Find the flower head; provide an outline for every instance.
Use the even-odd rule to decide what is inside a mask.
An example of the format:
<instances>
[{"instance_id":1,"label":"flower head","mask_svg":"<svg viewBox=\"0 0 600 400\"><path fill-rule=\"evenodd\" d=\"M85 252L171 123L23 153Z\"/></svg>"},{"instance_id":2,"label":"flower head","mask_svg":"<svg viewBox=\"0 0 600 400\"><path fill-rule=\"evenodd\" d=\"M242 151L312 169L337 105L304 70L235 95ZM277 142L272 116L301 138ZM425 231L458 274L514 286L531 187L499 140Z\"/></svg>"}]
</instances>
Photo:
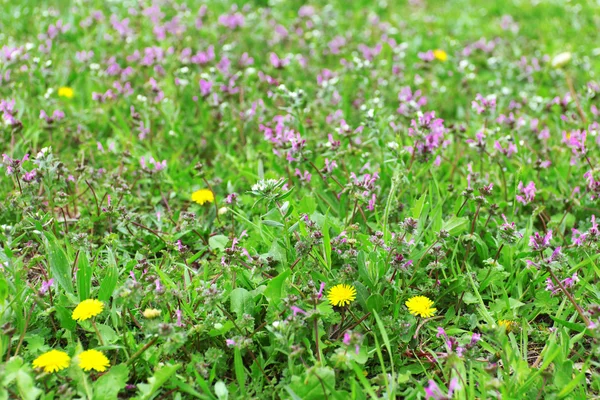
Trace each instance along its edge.
<instances>
[{"instance_id":1,"label":"flower head","mask_svg":"<svg viewBox=\"0 0 600 400\"><path fill-rule=\"evenodd\" d=\"M104 372L110 365L108 358L101 352L97 350L92 349L83 352L78 355L79 360L78 365L85 371L95 370L99 372Z\"/></svg>"},{"instance_id":2,"label":"flower head","mask_svg":"<svg viewBox=\"0 0 600 400\"><path fill-rule=\"evenodd\" d=\"M507 332L511 332L512 331L516 328L516 324L514 321L510 320L504 320L506 319L502 320L499 320L498 322L498 326L503 329Z\"/></svg>"},{"instance_id":3,"label":"flower head","mask_svg":"<svg viewBox=\"0 0 600 400\"><path fill-rule=\"evenodd\" d=\"M330 303L335 306L344 306L349 304L356 299L356 290L354 286L343 284L338 284L330 289L327 295Z\"/></svg>"},{"instance_id":4,"label":"flower head","mask_svg":"<svg viewBox=\"0 0 600 400\"><path fill-rule=\"evenodd\" d=\"M161 315L161 310L155 309L146 309L143 313L144 318L148 319L152 319L156 318Z\"/></svg>"},{"instance_id":5,"label":"flower head","mask_svg":"<svg viewBox=\"0 0 600 400\"><path fill-rule=\"evenodd\" d=\"M98 315L102 312L104 308L104 304L100 301L96 299L88 299L79 303L75 309L72 314L72 319L80 321L84 321L90 318Z\"/></svg>"},{"instance_id":6,"label":"flower head","mask_svg":"<svg viewBox=\"0 0 600 400\"><path fill-rule=\"evenodd\" d=\"M60 87L58 90L58 96L70 99L74 97L74 91L72 88L68 87Z\"/></svg>"},{"instance_id":7,"label":"flower head","mask_svg":"<svg viewBox=\"0 0 600 400\"><path fill-rule=\"evenodd\" d=\"M436 60L443 61L443 62L447 60L448 59L448 55L444 50L438 49L433 51L433 54Z\"/></svg>"},{"instance_id":8,"label":"flower head","mask_svg":"<svg viewBox=\"0 0 600 400\"><path fill-rule=\"evenodd\" d=\"M57 350L52 350L41 355L33 361L33 368L43 368L44 372L49 373L57 372L66 368L69 366L70 358L65 352Z\"/></svg>"},{"instance_id":9,"label":"flower head","mask_svg":"<svg viewBox=\"0 0 600 400\"><path fill-rule=\"evenodd\" d=\"M437 310L436 308L432 308L434 302L428 298L424 296L415 296L406 301L405 305L407 306L409 311L411 315L419 316L424 318L428 318L434 315Z\"/></svg>"},{"instance_id":10,"label":"flower head","mask_svg":"<svg viewBox=\"0 0 600 400\"><path fill-rule=\"evenodd\" d=\"M192 195L192 200L197 203L201 205L205 204L206 202L213 203L215 199L214 195L212 191L208 189L201 189L197 191L195 191Z\"/></svg>"}]
</instances>

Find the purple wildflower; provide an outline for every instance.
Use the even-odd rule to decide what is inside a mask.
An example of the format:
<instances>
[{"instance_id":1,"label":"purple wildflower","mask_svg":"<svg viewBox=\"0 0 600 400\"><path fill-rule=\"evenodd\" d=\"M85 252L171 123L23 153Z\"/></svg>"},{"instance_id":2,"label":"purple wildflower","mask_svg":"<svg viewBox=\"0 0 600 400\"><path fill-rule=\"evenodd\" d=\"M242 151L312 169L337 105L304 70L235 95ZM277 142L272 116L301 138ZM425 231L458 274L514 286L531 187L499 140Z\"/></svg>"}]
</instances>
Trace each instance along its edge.
<instances>
[{"instance_id":1,"label":"purple wildflower","mask_svg":"<svg viewBox=\"0 0 600 400\"><path fill-rule=\"evenodd\" d=\"M543 236L536 232L530 238L529 246L535 251L541 251L549 247L552 236L552 230L548 230L548 232Z\"/></svg>"},{"instance_id":2,"label":"purple wildflower","mask_svg":"<svg viewBox=\"0 0 600 400\"><path fill-rule=\"evenodd\" d=\"M516 200L525 205L529 204L529 203L534 200L536 193L536 189L534 181L530 181L525 187L522 182L519 182L517 189L520 194L516 195Z\"/></svg>"},{"instance_id":3,"label":"purple wildflower","mask_svg":"<svg viewBox=\"0 0 600 400\"><path fill-rule=\"evenodd\" d=\"M40 295L45 295L54 283L54 279L50 279L50 280L42 282L39 292Z\"/></svg>"}]
</instances>

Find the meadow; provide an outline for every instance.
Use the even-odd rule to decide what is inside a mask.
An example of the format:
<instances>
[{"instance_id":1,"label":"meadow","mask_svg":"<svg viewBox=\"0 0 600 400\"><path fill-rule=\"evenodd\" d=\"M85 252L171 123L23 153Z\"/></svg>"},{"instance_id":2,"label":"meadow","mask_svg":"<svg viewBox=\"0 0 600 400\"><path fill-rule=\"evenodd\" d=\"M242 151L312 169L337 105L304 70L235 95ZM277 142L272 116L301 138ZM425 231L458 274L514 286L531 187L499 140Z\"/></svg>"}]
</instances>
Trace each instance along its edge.
<instances>
[{"instance_id":1,"label":"meadow","mask_svg":"<svg viewBox=\"0 0 600 400\"><path fill-rule=\"evenodd\" d=\"M310 1L56 0L0 1L0 400L7 399L435 399L588 399L600 397L600 267L598 263L600 176L600 5L599 1L355 0Z\"/></svg>"}]
</instances>

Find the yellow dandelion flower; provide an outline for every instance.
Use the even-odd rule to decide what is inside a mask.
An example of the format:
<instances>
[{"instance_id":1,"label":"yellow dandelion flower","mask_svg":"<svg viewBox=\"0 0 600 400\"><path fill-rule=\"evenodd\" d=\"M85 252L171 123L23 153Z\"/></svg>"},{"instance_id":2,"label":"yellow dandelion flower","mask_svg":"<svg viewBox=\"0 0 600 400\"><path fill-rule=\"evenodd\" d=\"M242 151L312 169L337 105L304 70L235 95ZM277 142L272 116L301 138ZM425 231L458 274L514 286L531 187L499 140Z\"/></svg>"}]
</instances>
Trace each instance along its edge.
<instances>
[{"instance_id":1,"label":"yellow dandelion flower","mask_svg":"<svg viewBox=\"0 0 600 400\"><path fill-rule=\"evenodd\" d=\"M432 308L434 302L428 298L424 296L414 296L405 302L406 307L407 306L410 313L415 316L419 316L424 318L428 318L434 315L437 310L436 308Z\"/></svg>"},{"instance_id":2,"label":"yellow dandelion flower","mask_svg":"<svg viewBox=\"0 0 600 400\"><path fill-rule=\"evenodd\" d=\"M72 317L74 320L83 321L96 316L100 314L104 310L104 305L101 301L94 299L88 299L79 303L73 312Z\"/></svg>"},{"instance_id":3,"label":"yellow dandelion flower","mask_svg":"<svg viewBox=\"0 0 600 400\"><path fill-rule=\"evenodd\" d=\"M328 293L327 297L332 305L337 306L344 306L349 304L356 299L356 289L351 285L342 284L338 284L330 289Z\"/></svg>"},{"instance_id":4,"label":"yellow dandelion flower","mask_svg":"<svg viewBox=\"0 0 600 400\"><path fill-rule=\"evenodd\" d=\"M34 368L43 368L44 372L51 373L59 371L64 369L68 367L70 362L70 358L65 352L57 350L52 350L41 355L34 360L32 364Z\"/></svg>"},{"instance_id":5,"label":"yellow dandelion flower","mask_svg":"<svg viewBox=\"0 0 600 400\"><path fill-rule=\"evenodd\" d=\"M72 88L68 87L60 87L58 90L58 96L70 99L74 97L74 91Z\"/></svg>"},{"instance_id":6,"label":"yellow dandelion flower","mask_svg":"<svg viewBox=\"0 0 600 400\"><path fill-rule=\"evenodd\" d=\"M514 321L503 319L505 320L499 320L498 322L498 326L506 331L507 333L515 330L516 326L515 322Z\"/></svg>"},{"instance_id":7,"label":"yellow dandelion flower","mask_svg":"<svg viewBox=\"0 0 600 400\"><path fill-rule=\"evenodd\" d=\"M108 358L101 352L97 350L92 349L83 352L78 355L78 363L79 367L86 371L95 370L99 372L104 372L110 365Z\"/></svg>"},{"instance_id":8,"label":"yellow dandelion flower","mask_svg":"<svg viewBox=\"0 0 600 400\"><path fill-rule=\"evenodd\" d=\"M215 198L213 193L211 190L207 189L200 189L192 194L192 200L197 203L201 205L205 204L206 202L213 203Z\"/></svg>"},{"instance_id":9,"label":"yellow dandelion flower","mask_svg":"<svg viewBox=\"0 0 600 400\"><path fill-rule=\"evenodd\" d=\"M161 315L161 310L155 309L151 309L147 308L149 309L144 310L142 314L147 319L152 319L156 318Z\"/></svg>"},{"instance_id":10,"label":"yellow dandelion flower","mask_svg":"<svg viewBox=\"0 0 600 400\"><path fill-rule=\"evenodd\" d=\"M445 51L440 49L437 49L433 51L433 52L435 59L436 59L443 62L447 61L448 57L448 55Z\"/></svg>"}]
</instances>

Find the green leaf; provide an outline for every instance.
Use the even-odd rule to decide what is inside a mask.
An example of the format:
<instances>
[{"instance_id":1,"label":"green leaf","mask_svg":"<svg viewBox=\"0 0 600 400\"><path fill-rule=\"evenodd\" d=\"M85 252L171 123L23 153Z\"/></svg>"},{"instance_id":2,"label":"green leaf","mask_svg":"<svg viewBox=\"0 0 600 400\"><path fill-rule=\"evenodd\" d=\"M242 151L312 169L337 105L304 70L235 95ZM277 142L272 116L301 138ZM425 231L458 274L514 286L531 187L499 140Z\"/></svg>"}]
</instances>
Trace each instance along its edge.
<instances>
[{"instance_id":1,"label":"green leaf","mask_svg":"<svg viewBox=\"0 0 600 400\"><path fill-rule=\"evenodd\" d=\"M98 298L100 301L107 302L109 301L116 287L117 282L118 278L118 271L115 259L113 253L109 250L108 257L108 265L105 269L106 272L103 278L102 278L100 287L98 293Z\"/></svg>"},{"instance_id":2,"label":"green leaf","mask_svg":"<svg viewBox=\"0 0 600 400\"><path fill-rule=\"evenodd\" d=\"M328 393L324 393L323 385L321 385L321 381L326 382L331 387L335 387L335 374L332 368L324 367L318 367L306 376L293 376L289 385L289 388L299 397L304 400L317 400L324 399Z\"/></svg>"},{"instance_id":3,"label":"green leaf","mask_svg":"<svg viewBox=\"0 0 600 400\"><path fill-rule=\"evenodd\" d=\"M216 235L210 237L208 243L209 241L209 246L213 251L219 249L217 250L223 251L227 245L229 241L229 237L222 235Z\"/></svg>"},{"instance_id":4,"label":"green leaf","mask_svg":"<svg viewBox=\"0 0 600 400\"><path fill-rule=\"evenodd\" d=\"M412 210L412 217L418 220L421 215L426 198L427 193L425 193L416 201Z\"/></svg>"},{"instance_id":5,"label":"green leaf","mask_svg":"<svg viewBox=\"0 0 600 400\"><path fill-rule=\"evenodd\" d=\"M115 331L111 326L103 324L97 323L96 325L104 341L109 344L113 344L117 342L119 339L116 332Z\"/></svg>"},{"instance_id":6,"label":"green leaf","mask_svg":"<svg viewBox=\"0 0 600 400\"><path fill-rule=\"evenodd\" d=\"M160 389L178 369L180 365L178 364L167 364L155 371L152 377L148 378L148 383L142 383L137 385L138 389L138 400L148 400L153 398L154 396Z\"/></svg>"},{"instance_id":7,"label":"green leaf","mask_svg":"<svg viewBox=\"0 0 600 400\"><path fill-rule=\"evenodd\" d=\"M76 279L77 286L77 290L79 297L80 301L90 298L90 294L92 277L92 269L90 266L87 254L86 252L80 252L78 257Z\"/></svg>"},{"instance_id":8,"label":"green leaf","mask_svg":"<svg viewBox=\"0 0 600 400\"><path fill-rule=\"evenodd\" d=\"M586 364L580 373L577 374L574 378L570 377L567 384L563 386L561 390L558 394L558 398L563 398L570 394L575 388L585 380L587 369L588 371L588 365Z\"/></svg>"},{"instance_id":9,"label":"green leaf","mask_svg":"<svg viewBox=\"0 0 600 400\"><path fill-rule=\"evenodd\" d=\"M282 296L282 289L283 285L292 272L288 268L285 271L274 278L270 280L264 293L265 297L266 297L270 304L278 305L280 300Z\"/></svg>"},{"instance_id":10,"label":"green leaf","mask_svg":"<svg viewBox=\"0 0 600 400\"><path fill-rule=\"evenodd\" d=\"M285 264L287 260L285 248L281 246L278 242L278 240L274 240L269 250L268 255L269 256L273 258L275 260L279 261L284 264Z\"/></svg>"},{"instance_id":11,"label":"green leaf","mask_svg":"<svg viewBox=\"0 0 600 400\"><path fill-rule=\"evenodd\" d=\"M246 371L244 366L242 360L240 349L236 347L234 353L234 366L236 378L237 379L241 395L245 395L246 391L245 389L246 375Z\"/></svg>"},{"instance_id":12,"label":"green leaf","mask_svg":"<svg viewBox=\"0 0 600 400\"><path fill-rule=\"evenodd\" d=\"M43 392L42 390L35 386L35 382L32 376L32 372L29 364L24 364L22 359L19 357L13 357L0 368L0 381L4 387L8 387L12 382L16 380L18 390L20 399L31 400L37 399ZM0 396L3 394L0 390ZM7 399L9 397L3 397Z\"/></svg>"},{"instance_id":13,"label":"green leaf","mask_svg":"<svg viewBox=\"0 0 600 400\"><path fill-rule=\"evenodd\" d=\"M370 311L374 311L379 312L383 307L385 303L383 296L380 294L376 293L368 297L366 302L367 306Z\"/></svg>"},{"instance_id":14,"label":"green leaf","mask_svg":"<svg viewBox=\"0 0 600 400\"><path fill-rule=\"evenodd\" d=\"M129 373L128 367L124 364L119 364L112 367L109 372L101 376L93 385L94 399L101 400L110 400L118 398L118 393L126 386Z\"/></svg>"},{"instance_id":15,"label":"green leaf","mask_svg":"<svg viewBox=\"0 0 600 400\"><path fill-rule=\"evenodd\" d=\"M452 216L449 220L445 221L442 226L442 229L447 231L451 236L455 236L462 233L468 229L468 218L462 217Z\"/></svg>"},{"instance_id":16,"label":"green leaf","mask_svg":"<svg viewBox=\"0 0 600 400\"><path fill-rule=\"evenodd\" d=\"M74 291L72 280L71 266L64 251L61 246L58 245L56 238L49 233L46 233L47 240L46 245L47 256L51 274L52 276L64 290L73 295Z\"/></svg>"},{"instance_id":17,"label":"green leaf","mask_svg":"<svg viewBox=\"0 0 600 400\"><path fill-rule=\"evenodd\" d=\"M254 303L252 294L247 290L243 288L237 288L232 291L230 295L230 299L231 311L235 313L239 318L244 314L248 314L252 315L254 308Z\"/></svg>"},{"instance_id":18,"label":"green leaf","mask_svg":"<svg viewBox=\"0 0 600 400\"><path fill-rule=\"evenodd\" d=\"M76 326L77 326L76 322L72 318L72 312L63 306L56 303L55 308L57 317L62 328L71 331L75 330Z\"/></svg>"},{"instance_id":19,"label":"green leaf","mask_svg":"<svg viewBox=\"0 0 600 400\"><path fill-rule=\"evenodd\" d=\"M0 275L0 304L4 304L6 300L8 297L8 292L9 292L8 288L8 284L4 277Z\"/></svg>"},{"instance_id":20,"label":"green leaf","mask_svg":"<svg viewBox=\"0 0 600 400\"><path fill-rule=\"evenodd\" d=\"M550 317L550 318L560 325L564 326L567 328L580 333L585 331L586 329L584 325L571 322L567 321L551 316Z\"/></svg>"}]
</instances>

